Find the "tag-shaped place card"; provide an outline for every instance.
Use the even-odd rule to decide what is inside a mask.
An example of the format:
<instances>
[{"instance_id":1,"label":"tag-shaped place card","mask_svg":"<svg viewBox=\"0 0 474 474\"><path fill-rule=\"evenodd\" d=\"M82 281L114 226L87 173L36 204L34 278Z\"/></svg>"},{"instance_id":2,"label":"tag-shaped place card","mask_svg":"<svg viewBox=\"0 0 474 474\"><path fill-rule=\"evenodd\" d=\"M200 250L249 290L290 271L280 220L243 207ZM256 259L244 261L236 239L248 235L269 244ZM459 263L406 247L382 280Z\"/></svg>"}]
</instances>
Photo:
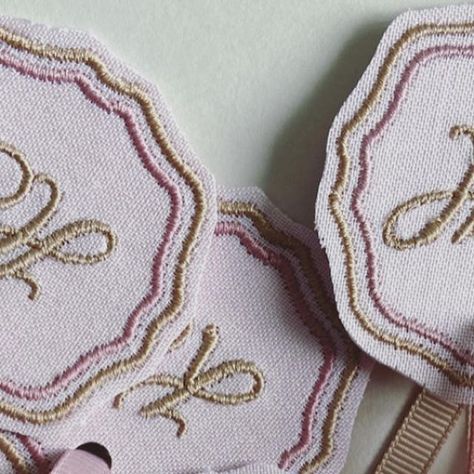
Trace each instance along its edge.
<instances>
[{"instance_id":1,"label":"tag-shaped place card","mask_svg":"<svg viewBox=\"0 0 474 474\"><path fill-rule=\"evenodd\" d=\"M351 342L339 323L329 287L327 264L314 232L297 225L281 214L258 191L222 191L215 235L200 289L198 308L193 324L173 344L170 352L154 374L117 395L113 402L104 407L54 449L44 449L51 459L62 450L92 441L102 444L111 452L113 473L145 472L187 473L192 472L227 472L245 466L241 472L256 473L287 471L305 473L339 473L345 460L356 411L366 385L371 364Z\"/></svg>"},{"instance_id":2,"label":"tag-shaped place card","mask_svg":"<svg viewBox=\"0 0 474 474\"><path fill-rule=\"evenodd\" d=\"M407 13L398 18L388 29L368 69L336 118L329 137L327 163L318 197L316 218L323 244L328 253L339 311L345 327L360 347L381 362L401 372L440 396L455 402L474 403L474 273L472 267L474 252L474 89L470 86L474 75L474 7L464 6Z\"/></svg>"},{"instance_id":3,"label":"tag-shaped place card","mask_svg":"<svg viewBox=\"0 0 474 474\"><path fill-rule=\"evenodd\" d=\"M90 410L151 371L174 337L190 322L202 262L206 256L215 222L215 198L212 180L196 161L170 117L157 90L116 61L99 44L87 36L4 19L0 23L0 185L0 426L47 440L64 432L64 419L73 420L71 413L79 405Z\"/></svg>"}]
</instances>

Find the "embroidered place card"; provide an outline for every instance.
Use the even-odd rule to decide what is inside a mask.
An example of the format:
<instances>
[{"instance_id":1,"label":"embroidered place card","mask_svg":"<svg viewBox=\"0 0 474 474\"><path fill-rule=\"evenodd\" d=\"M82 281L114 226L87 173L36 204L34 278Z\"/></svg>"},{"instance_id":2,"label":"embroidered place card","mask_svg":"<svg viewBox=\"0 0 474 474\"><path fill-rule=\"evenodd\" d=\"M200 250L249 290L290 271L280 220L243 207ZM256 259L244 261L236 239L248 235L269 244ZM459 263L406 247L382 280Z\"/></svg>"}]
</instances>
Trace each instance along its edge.
<instances>
[{"instance_id":1,"label":"embroidered place card","mask_svg":"<svg viewBox=\"0 0 474 474\"><path fill-rule=\"evenodd\" d=\"M168 355L155 373L118 394L113 402L97 411L84 427L76 430L55 449L73 447L88 441L100 442L111 451L114 472L227 472L245 466L242 472L275 472L279 470L304 473L336 473L341 470L346 457L353 421L368 378L370 363L349 340L339 323L327 279L327 264L314 233L297 225L281 214L257 191L222 191L218 219L208 262L204 270L195 321L174 342ZM56 451L48 449L53 458Z\"/></svg>"},{"instance_id":2,"label":"embroidered place card","mask_svg":"<svg viewBox=\"0 0 474 474\"><path fill-rule=\"evenodd\" d=\"M317 220L323 244L328 252L338 305L343 323L358 345L381 362L396 369L437 394L454 402L474 403L474 328L473 324L474 284L471 262L474 252L472 199L474 176L474 97L471 82L474 71L474 8L465 6L406 13L398 18L388 29L368 69L335 120L329 138L327 164L318 197Z\"/></svg>"},{"instance_id":3,"label":"embroidered place card","mask_svg":"<svg viewBox=\"0 0 474 474\"><path fill-rule=\"evenodd\" d=\"M0 27L0 298L2 302L0 344L0 426L46 439L62 434L64 419L80 421L82 415L70 415L79 405L90 410L149 372L190 319L201 265L205 258L215 221L215 200L212 181L195 159L181 136L156 90L114 59L95 41L82 34L60 31L2 18Z\"/></svg>"}]
</instances>

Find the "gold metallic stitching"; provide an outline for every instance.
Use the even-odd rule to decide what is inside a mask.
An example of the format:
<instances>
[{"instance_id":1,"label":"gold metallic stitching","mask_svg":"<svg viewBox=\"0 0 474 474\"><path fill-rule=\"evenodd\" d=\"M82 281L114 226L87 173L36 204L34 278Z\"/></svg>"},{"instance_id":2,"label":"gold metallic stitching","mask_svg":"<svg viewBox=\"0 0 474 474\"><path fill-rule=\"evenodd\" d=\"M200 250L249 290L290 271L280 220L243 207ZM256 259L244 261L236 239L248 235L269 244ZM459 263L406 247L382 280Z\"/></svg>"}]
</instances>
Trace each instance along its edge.
<instances>
[{"instance_id":1,"label":"gold metallic stitching","mask_svg":"<svg viewBox=\"0 0 474 474\"><path fill-rule=\"evenodd\" d=\"M35 56L61 62L81 63L89 66L103 83L111 89L136 101L141 108L150 129L166 160L180 175L193 194L194 202L194 215L179 255L175 273L175 279L170 302L159 316L149 324L145 337L137 353L127 359L119 361L99 371L96 375L80 386L74 394L65 398L61 404L49 410L37 411L16 407L6 402L0 402L0 411L10 417L25 422L36 424L44 424L64 417L101 383L108 378L113 378L144 363L155 345L158 333L173 320L183 306L185 274L188 265L207 211L204 188L199 178L177 154L168 139L152 101L139 87L114 77L103 62L91 51L73 48L59 48L43 45L0 28L0 40L18 50L26 51Z\"/></svg>"},{"instance_id":2,"label":"gold metallic stitching","mask_svg":"<svg viewBox=\"0 0 474 474\"><path fill-rule=\"evenodd\" d=\"M397 207L392 211L383 226L383 239L385 244L398 250L411 249L415 247L429 244L437 240L446 228L454 219L466 201L473 201L474 193L471 189L474 183L474 164L472 160L461 182L454 191L442 191L423 194L410 199ZM449 199L448 203L437 217L431 220L415 235L405 239L400 237L396 234L395 227L399 218L405 215L410 211L424 205ZM474 210L454 233L452 239L453 244L462 242L466 237L471 236L474 223ZM451 138L456 138L463 134L468 136L474 146L474 128L465 126L455 126L450 131Z\"/></svg>"},{"instance_id":3,"label":"gold metallic stitching","mask_svg":"<svg viewBox=\"0 0 474 474\"><path fill-rule=\"evenodd\" d=\"M347 348L348 362L341 375L341 380L335 391L334 397L328 408L328 413L323 424L320 448L319 452L299 469L299 474L308 474L312 473L329 459L334 449L334 435L338 418L352 383L357 377L361 355L359 351L348 337L339 320L336 307L325 290L325 285L315 267L313 258L310 249L298 239L275 228L259 209L251 203L241 202L224 201L219 204L219 209L222 214L233 216L242 216L248 218L265 240L291 252L298 259L304 275L312 290L319 307L330 319L333 326L340 334ZM310 327L311 333L322 330L318 327Z\"/></svg>"},{"instance_id":4,"label":"gold metallic stitching","mask_svg":"<svg viewBox=\"0 0 474 474\"><path fill-rule=\"evenodd\" d=\"M379 69L376 81L360 107L353 117L343 126L336 143L339 162L334 185L329 196L329 207L337 226L342 243L345 258L346 278L349 297L349 304L361 327L377 340L413 355L418 355L429 364L443 372L454 385L474 387L474 377L462 373L457 370L447 361L439 357L429 350L392 334L388 334L376 327L360 307L355 266L356 260L351 236L341 208L342 201L348 182L351 159L349 153L347 144L349 136L366 117L374 104L383 92L392 67L407 44L428 35L438 35L442 34L461 35L474 32L474 22L459 24L424 24L413 27L405 31L401 37L393 44Z\"/></svg>"},{"instance_id":5,"label":"gold metallic stitching","mask_svg":"<svg viewBox=\"0 0 474 474\"><path fill-rule=\"evenodd\" d=\"M30 470L27 464L14 445L6 436L0 433L0 452L2 452L8 461L13 467L18 474L29 474Z\"/></svg>"},{"instance_id":6,"label":"gold metallic stitching","mask_svg":"<svg viewBox=\"0 0 474 474\"><path fill-rule=\"evenodd\" d=\"M0 152L10 156L19 166L21 173L20 184L17 191L10 196L0 198L0 210L9 208L23 201L31 190L34 184L43 184L49 187L50 195L48 202L29 222L19 228L4 225L0 225L0 256L19 250L22 246L29 247L27 251L13 257L5 263L0 263L0 278L15 278L23 280L31 289L29 298L33 300L39 296L39 285L35 277L30 274L30 267L48 257L66 264L91 265L107 259L115 249L117 241L115 234L109 226L97 220L81 220L70 223L41 239L37 235L43 229L58 210L61 194L59 187L55 180L46 174L34 174L23 154L12 146L0 141ZM102 235L106 243L106 247L104 251L92 254L67 253L60 249L65 245L80 237L94 234Z\"/></svg>"},{"instance_id":7,"label":"gold metallic stitching","mask_svg":"<svg viewBox=\"0 0 474 474\"><path fill-rule=\"evenodd\" d=\"M187 422L177 409L178 405L186 402L193 397L221 405L237 405L250 402L258 398L264 390L264 377L261 371L254 363L239 359L226 361L206 370L204 368L218 343L218 328L214 325L209 325L203 330L202 343L195 357L182 377L165 374L154 375L135 385L117 396L114 401L114 406L118 408L122 407L124 400L133 392L147 386L160 386L172 390L171 392L159 399L143 406L140 410L140 414L146 418L160 416L175 421L178 425L177 437L181 437L187 430ZM211 387L227 378L239 375L249 375L253 380L253 384L247 393L225 393L211 392L205 387Z\"/></svg>"}]
</instances>

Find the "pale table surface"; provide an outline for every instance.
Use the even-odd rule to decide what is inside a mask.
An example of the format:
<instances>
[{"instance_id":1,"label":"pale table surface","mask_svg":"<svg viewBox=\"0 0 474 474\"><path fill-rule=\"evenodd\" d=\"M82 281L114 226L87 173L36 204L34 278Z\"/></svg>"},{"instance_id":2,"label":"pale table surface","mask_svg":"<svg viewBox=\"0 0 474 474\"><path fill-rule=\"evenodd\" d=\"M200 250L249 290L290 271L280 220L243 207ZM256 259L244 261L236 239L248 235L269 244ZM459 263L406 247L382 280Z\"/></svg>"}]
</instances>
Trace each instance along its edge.
<instances>
[{"instance_id":1,"label":"pale table surface","mask_svg":"<svg viewBox=\"0 0 474 474\"><path fill-rule=\"evenodd\" d=\"M385 28L398 13L411 8L422 8L448 3L426 0L285 0L0 0L0 14L22 17L62 27L78 28L90 32L103 42L118 56L160 87L179 124L202 161L215 175L219 183L230 185L258 185L284 210L296 220L311 226L315 197L325 157L325 141L331 121L367 65ZM373 375L357 419L350 454L344 474L368 474L416 390L411 382L385 368L378 367ZM433 474L462 474L465 470L465 419L458 423L432 469Z\"/></svg>"}]
</instances>

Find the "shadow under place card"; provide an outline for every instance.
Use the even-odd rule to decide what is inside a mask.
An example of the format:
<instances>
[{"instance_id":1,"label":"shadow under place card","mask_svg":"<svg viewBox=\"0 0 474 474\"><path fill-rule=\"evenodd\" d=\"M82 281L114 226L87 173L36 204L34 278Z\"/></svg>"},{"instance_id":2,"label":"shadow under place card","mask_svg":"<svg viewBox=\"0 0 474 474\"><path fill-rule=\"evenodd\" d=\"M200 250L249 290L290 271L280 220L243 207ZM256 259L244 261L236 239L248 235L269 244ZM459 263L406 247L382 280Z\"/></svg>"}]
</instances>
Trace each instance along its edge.
<instances>
[{"instance_id":1,"label":"shadow under place card","mask_svg":"<svg viewBox=\"0 0 474 474\"><path fill-rule=\"evenodd\" d=\"M254 190L221 190L217 223L209 257L203 272L196 314L191 325L179 336L153 374L130 386L97 410L87 423L55 445L43 445L45 456L53 459L64 450L89 441L101 443L111 452L113 473L143 472L192 473L206 472L253 473L286 472L333 474L340 472L345 462L356 412L367 383L372 363L349 339L338 319L328 275L327 263L314 232L296 224L279 212L261 193Z\"/></svg>"},{"instance_id":2,"label":"shadow under place card","mask_svg":"<svg viewBox=\"0 0 474 474\"><path fill-rule=\"evenodd\" d=\"M328 254L337 303L344 326L362 349L379 361L397 370L439 396L452 402L472 404L474 400L474 273L472 268L474 217L473 209L474 187L474 94L472 84L474 73L474 8L470 6L452 7L404 13L392 23L385 34L369 67L335 119L328 141L327 163L318 196L316 220L323 244Z\"/></svg>"}]
</instances>

